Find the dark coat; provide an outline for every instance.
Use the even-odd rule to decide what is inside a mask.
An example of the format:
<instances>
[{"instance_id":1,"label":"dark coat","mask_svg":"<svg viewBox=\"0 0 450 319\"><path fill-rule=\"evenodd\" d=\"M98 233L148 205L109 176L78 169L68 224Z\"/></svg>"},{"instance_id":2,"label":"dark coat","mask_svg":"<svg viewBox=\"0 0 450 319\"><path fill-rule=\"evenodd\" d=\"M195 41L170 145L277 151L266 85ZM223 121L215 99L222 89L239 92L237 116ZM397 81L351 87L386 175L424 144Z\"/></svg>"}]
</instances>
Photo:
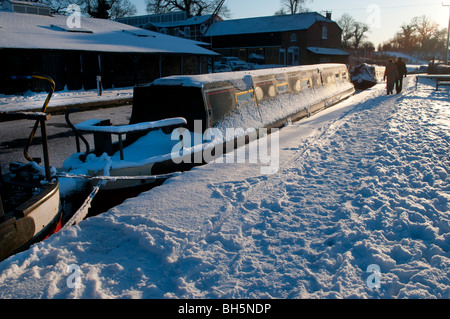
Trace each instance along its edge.
<instances>
[{"instance_id":1,"label":"dark coat","mask_svg":"<svg viewBox=\"0 0 450 319\"><path fill-rule=\"evenodd\" d=\"M406 76L407 74L407 69L405 63L401 61L398 61L394 64L396 64L399 75L400 78Z\"/></svg>"},{"instance_id":2,"label":"dark coat","mask_svg":"<svg viewBox=\"0 0 450 319\"><path fill-rule=\"evenodd\" d=\"M399 73L395 64L393 63L388 63L388 66L387 64L385 72L384 76L384 79L388 78L388 81L391 80L395 81L399 77Z\"/></svg>"},{"instance_id":3,"label":"dark coat","mask_svg":"<svg viewBox=\"0 0 450 319\"><path fill-rule=\"evenodd\" d=\"M396 64L395 64L391 62L386 66L386 68L384 76L384 80L386 80L387 77L387 88L388 92L392 92L393 89L395 84L399 77L399 72L398 72Z\"/></svg>"}]
</instances>

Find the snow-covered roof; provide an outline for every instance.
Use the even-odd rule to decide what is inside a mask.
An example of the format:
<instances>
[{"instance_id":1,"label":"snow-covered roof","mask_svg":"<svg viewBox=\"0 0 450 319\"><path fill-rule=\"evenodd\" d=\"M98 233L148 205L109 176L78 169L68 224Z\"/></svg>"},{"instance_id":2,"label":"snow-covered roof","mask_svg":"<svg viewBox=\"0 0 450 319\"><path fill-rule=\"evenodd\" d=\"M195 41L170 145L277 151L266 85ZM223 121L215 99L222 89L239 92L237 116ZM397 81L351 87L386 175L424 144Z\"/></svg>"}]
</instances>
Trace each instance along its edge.
<instances>
[{"instance_id":1,"label":"snow-covered roof","mask_svg":"<svg viewBox=\"0 0 450 319\"><path fill-rule=\"evenodd\" d=\"M110 20L80 17L81 21L80 28L70 28L67 22L70 17L60 15L48 16L24 14L7 12L0 12L0 48L19 49L44 49L106 52L139 53L185 54L202 55L217 55L216 53L201 47L201 42L194 41L162 34L138 28Z\"/></svg>"},{"instance_id":2,"label":"snow-covered roof","mask_svg":"<svg viewBox=\"0 0 450 319\"><path fill-rule=\"evenodd\" d=\"M348 55L350 54L344 51L344 50L333 48L312 47L311 47L306 48L311 52L316 54L323 55Z\"/></svg>"},{"instance_id":3,"label":"snow-covered roof","mask_svg":"<svg viewBox=\"0 0 450 319\"><path fill-rule=\"evenodd\" d=\"M151 85L166 85L177 86L200 87L207 83L222 82L227 81L236 85L239 82L246 87L241 90L246 90L253 85L252 77L258 77L272 75L284 74L292 72L298 72L312 70L316 70L320 68L340 66L342 64L325 63L318 65L304 65L292 66L285 68L279 68L244 71L229 72L191 75L174 75L156 79Z\"/></svg>"},{"instance_id":4,"label":"snow-covered roof","mask_svg":"<svg viewBox=\"0 0 450 319\"><path fill-rule=\"evenodd\" d=\"M258 33L277 32L308 29L311 25L318 21L328 22L333 23L333 21L315 12L309 12L307 13L303 13L291 15L271 16L253 18L226 20L214 23L207 32L206 36L214 36Z\"/></svg>"},{"instance_id":5,"label":"snow-covered roof","mask_svg":"<svg viewBox=\"0 0 450 319\"><path fill-rule=\"evenodd\" d=\"M211 18L212 15L207 15L203 16L196 16L189 18L185 20L179 20L179 21L155 23L152 22L148 23L156 27L174 27L185 26L198 25L203 23L207 21Z\"/></svg>"},{"instance_id":6,"label":"snow-covered roof","mask_svg":"<svg viewBox=\"0 0 450 319\"><path fill-rule=\"evenodd\" d=\"M8 0L4 2L10 2L12 4L23 5L37 7L47 7L46 5L41 3L35 2L26 1L18 0Z\"/></svg>"},{"instance_id":7,"label":"snow-covered roof","mask_svg":"<svg viewBox=\"0 0 450 319\"><path fill-rule=\"evenodd\" d=\"M227 81L236 84L239 82L248 87L241 89L246 90L253 85L252 77L260 77L272 75L282 75L287 73L307 71L310 70L317 70L318 68L335 67L340 66L343 64L325 63L318 65L304 65L278 68L243 71L217 73L194 75L175 75L156 79L152 84L153 85L186 86L187 87L201 87L205 84L217 82L222 82Z\"/></svg>"}]
</instances>

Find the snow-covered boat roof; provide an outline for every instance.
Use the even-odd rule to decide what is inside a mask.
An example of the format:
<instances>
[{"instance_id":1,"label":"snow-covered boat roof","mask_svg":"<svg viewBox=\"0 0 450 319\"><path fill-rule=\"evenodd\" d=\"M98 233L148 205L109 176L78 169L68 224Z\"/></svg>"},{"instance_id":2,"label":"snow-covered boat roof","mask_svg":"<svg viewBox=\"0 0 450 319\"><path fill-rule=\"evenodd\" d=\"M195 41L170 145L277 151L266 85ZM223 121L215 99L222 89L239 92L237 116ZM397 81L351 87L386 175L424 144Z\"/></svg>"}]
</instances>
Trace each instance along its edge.
<instances>
[{"instance_id":1,"label":"snow-covered boat roof","mask_svg":"<svg viewBox=\"0 0 450 319\"><path fill-rule=\"evenodd\" d=\"M316 12L310 12L306 13L303 13L291 15L273 16L240 19L226 20L217 22L212 25L206 34L206 36L220 36L225 35L248 34L258 33L277 32L308 29L313 23L320 21L333 23L333 21L323 16Z\"/></svg>"},{"instance_id":2,"label":"snow-covered boat roof","mask_svg":"<svg viewBox=\"0 0 450 319\"><path fill-rule=\"evenodd\" d=\"M17 49L46 49L128 53L152 53L175 54L214 55L219 55L214 52L201 47L203 43L162 34L138 28L110 20L81 17L81 28L70 28L67 22L69 17L60 15L49 16L4 12L0 12L0 48Z\"/></svg>"},{"instance_id":3,"label":"snow-covered boat roof","mask_svg":"<svg viewBox=\"0 0 450 319\"><path fill-rule=\"evenodd\" d=\"M201 88L204 84L225 81L236 83L237 81L244 82L248 79L251 83L253 77L257 77L282 74L305 71L313 69L324 68L332 66L340 66L343 64L324 63L326 64L312 65L305 65L279 68L231 72L217 73L194 75L177 75L160 78L155 80L152 85L184 86L189 87L197 87Z\"/></svg>"}]
</instances>

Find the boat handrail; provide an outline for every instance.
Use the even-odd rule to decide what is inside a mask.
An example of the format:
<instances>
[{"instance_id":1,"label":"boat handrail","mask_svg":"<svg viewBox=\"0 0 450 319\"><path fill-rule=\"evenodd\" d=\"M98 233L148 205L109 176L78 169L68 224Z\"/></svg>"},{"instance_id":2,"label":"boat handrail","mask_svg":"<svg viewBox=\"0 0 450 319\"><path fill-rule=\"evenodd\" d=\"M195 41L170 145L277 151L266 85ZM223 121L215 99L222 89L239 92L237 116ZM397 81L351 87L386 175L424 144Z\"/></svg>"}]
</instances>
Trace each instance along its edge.
<instances>
[{"instance_id":1,"label":"boat handrail","mask_svg":"<svg viewBox=\"0 0 450 319\"><path fill-rule=\"evenodd\" d=\"M29 76L11 76L11 80L29 80L34 79L45 80L50 83L50 89L43 105L40 112L45 113L48 105L53 94L55 90L56 85L53 79L47 76L39 75L33 75ZM39 126L39 123L44 122L40 120L36 120L36 122L30 134L26 145L25 145L23 153L26 159L30 162L38 162L38 160L30 157L28 153L28 150L34 138L36 132Z\"/></svg>"},{"instance_id":2,"label":"boat handrail","mask_svg":"<svg viewBox=\"0 0 450 319\"><path fill-rule=\"evenodd\" d=\"M35 133L35 129L40 125L41 126L42 144L44 160L45 174L46 180L50 182L52 178L51 174L49 156L47 136L46 123L52 116L43 112L0 112L0 120L19 120L23 119L34 120L37 122L36 123L31 134L29 138L25 149L23 154L27 154L27 150L31 143L33 139ZM35 160L27 158L31 163Z\"/></svg>"},{"instance_id":3,"label":"boat handrail","mask_svg":"<svg viewBox=\"0 0 450 319\"><path fill-rule=\"evenodd\" d=\"M102 120L92 119L88 120L75 125L76 129L81 132L88 133L97 133L95 132L114 134L120 134L135 133L159 129L174 126L181 126L187 124L187 120L183 118L179 117L177 118L173 118L165 119L157 121L149 122L145 122L134 124L123 125L115 126L99 126Z\"/></svg>"},{"instance_id":4,"label":"boat handrail","mask_svg":"<svg viewBox=\"0 0 450 319\"><path fill-rule=\"evenodd\" d=\"M113 125L102 126L102 120L92 119L73 125L76 132L78 132L77 137L79 133L108 134L118 136L120 160L124 161L124 155L123 136L124 134L145 132L172 127L179 127L187 125L187 119L180 117L170 118L161 120L124 125L112 126Z\"/></svg>"}]
</instances>

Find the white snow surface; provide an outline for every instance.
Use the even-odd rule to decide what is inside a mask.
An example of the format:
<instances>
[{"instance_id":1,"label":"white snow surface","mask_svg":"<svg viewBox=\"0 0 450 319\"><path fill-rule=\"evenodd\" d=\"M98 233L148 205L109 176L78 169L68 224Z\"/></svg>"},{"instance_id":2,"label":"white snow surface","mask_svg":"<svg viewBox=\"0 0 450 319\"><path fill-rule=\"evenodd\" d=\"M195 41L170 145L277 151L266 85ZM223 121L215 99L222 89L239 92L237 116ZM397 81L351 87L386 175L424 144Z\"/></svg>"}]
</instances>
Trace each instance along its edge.
<instances>
[{"instance_id":1,"label":"white snow surface","mask_svg":"<svg viewBox=\"0 0 450 319\"><path fill-rule=\"evenodd\" d=\"M318 69L324 69L328 67L335 67L340 66L343 64L333 63L324 64L306 65L284 67L264 68L254 70L246 71L226 72L195 75L176 75L159 78L152 82L152 85L177 85L189 87L198 87L200 88L204 85L209 83L226 81L230 83L240 90L249 90L253 85L253 77L270 76L279 76L285 77L287 73L315 70Z\"/></svg>"},{"instance_id":2,"label":"white snow surface","mask_svg":"<svg viewBox=\"0 0 450 319\"><path fill-rule=\"evenodd\" d=\"M261 175L261 164L241 164L213 163L193 169L167 181L163 185L126 202L101 215L87 219L0 263L0 298L450 298L450 190L449 179L450 107L449 90L435 91L433 83L425 81L414 91L414 77L407 77L403 95L386 96L384 84L380 84L309 118L287 126L280 130L280 167L275 175ZM366 271L371 264L380 267L380 287L372 289L366 284L372 274ZM73 273L69 265L77 265L80 269L80 287L69 288Z\"/></svg>"},{"instance_id":3,"label":"white snow surface","mask_svg":"<svg viewBox=\"0 0 450 319\"><path fill-rule=\"evenodd\" d=\"M53 93L52 97L49 103L48 108L60 106L66 106L87 103L110 101L121 99L128 99L133 97L133 87L126 87L122 88L118 88L103 90L100 97L97 90L78 90L72 91L66 90ZM39 93L28 91L20 95L10 95L0 94L0 111L4 112L17 111L21 111L37 109L41 109L46 99L48 92L43 92Z\"/></svg>"},{"instance_id":4,"label":"white snow surface","mask_svg":"<svg viewBox=\"0 0 450 319\"><path fill-rule=\"evenodd\" d=\"M132 132L136 132L148 130L148 131L153 130L164 127L171 126L179 125L179 126L187 124L186 120L183 118L171 118L169 119L165 119L158 121L148 122L144 122L133 124L128 125L112 126L99 126L102 120L91 119L81 123L75 125L76 128L81 131L92 132L105 132L115 134L123 134Z\"/></svg>"},{"instance_id":5,"label":"white snow surface","mask_svg":"<svg viewBox=\"0 0 450 319\"><path fill-rule=\"evenodd\" d=\"M200 47L203 43L163 34L131 26L110 20L81 17L78 25L72 20L74 16L55 15L51 16L5 12L0 12L0 48L15 49L45 49L127 53L165 53L207 55L219 55L214 52Z\"/></svg>"},{"instance_id":6,"label":"white snow surface","mask_svg":"<svg viewBox=\"0 0 450 319\"><path fill-rule=\"evenodd\" d=\"M304 30L310 28L315 22L332 22L328 19L317 12L305 12L307 13L302 13L290 15L276 15L261 17L238 19L223 20L212 24L205 35L206 37L215 36L220 36L241 34L245 34L252 35L252 34L300 30Z\"/></svg>"}]
</instances>

